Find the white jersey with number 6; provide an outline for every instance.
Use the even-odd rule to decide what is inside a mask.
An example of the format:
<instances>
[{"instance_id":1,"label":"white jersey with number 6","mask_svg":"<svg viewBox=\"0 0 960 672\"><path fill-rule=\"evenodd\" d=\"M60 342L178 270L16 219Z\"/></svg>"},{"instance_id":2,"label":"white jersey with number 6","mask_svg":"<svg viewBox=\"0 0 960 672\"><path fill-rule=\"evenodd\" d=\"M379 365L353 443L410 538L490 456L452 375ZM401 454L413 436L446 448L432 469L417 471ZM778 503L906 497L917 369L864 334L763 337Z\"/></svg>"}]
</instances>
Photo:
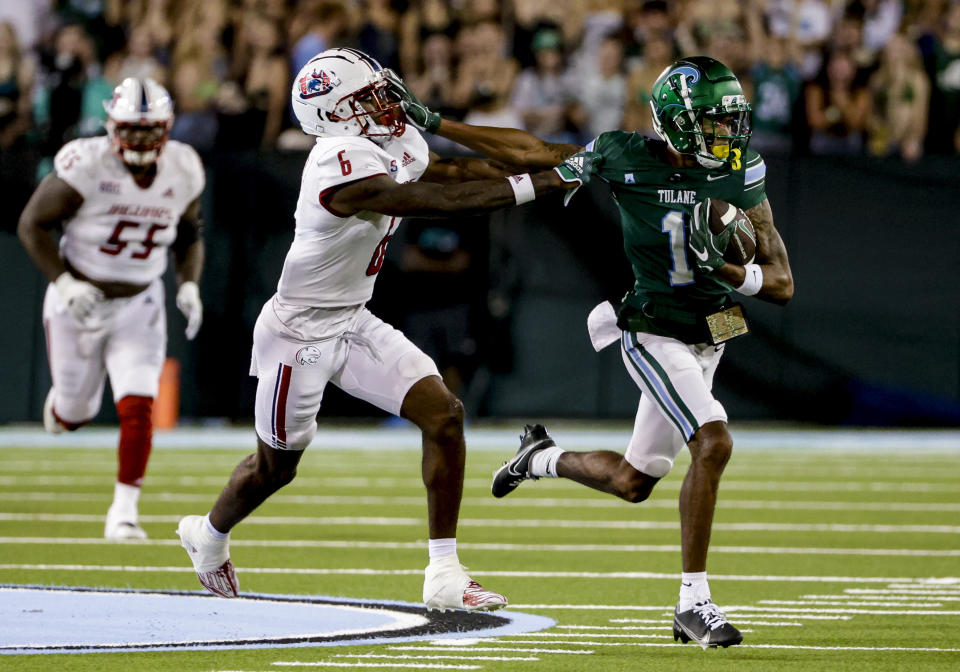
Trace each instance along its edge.
<instances>
[{"instance_id":1,"label":"white jersey with number 6","mask_svg":"<svg viewBox=\"0 0 960 672\"><path fill-rule=\"evenodd\" d=\"M168 141L157 162L157 175L148 188L140 187L112 149L108 137L76 139L63 146L54 159L55 174L83 196L83 203L73 218L66 222L60 244L61 255L79 272L94 280L144 285L163 275L167 265L167 249L176 239L178 222L188 205L203 192L205 177L200 158L191 146L175 141Z\"/></svg>"},{"instance_id":2,"label":"white jersey with number 6","mask_svg":"<svg viewBox=\"0 0 960 672\"><path fill-rule=\"evenodd\" d=\"M387 246L401 218L367 211L345 216L336 212L327 201L337 186L385 174L398 183L415 181L422 175L429 162L429 149L421 135L408 124L404 134L380 145L364 137L322 137L317 139L304 168L296 213L295 237L285 261L278 287L278 300L288 304L323 308L351 306L366 303L371 297L376 276L384 261Z\"/></svg>"}]
</instances>

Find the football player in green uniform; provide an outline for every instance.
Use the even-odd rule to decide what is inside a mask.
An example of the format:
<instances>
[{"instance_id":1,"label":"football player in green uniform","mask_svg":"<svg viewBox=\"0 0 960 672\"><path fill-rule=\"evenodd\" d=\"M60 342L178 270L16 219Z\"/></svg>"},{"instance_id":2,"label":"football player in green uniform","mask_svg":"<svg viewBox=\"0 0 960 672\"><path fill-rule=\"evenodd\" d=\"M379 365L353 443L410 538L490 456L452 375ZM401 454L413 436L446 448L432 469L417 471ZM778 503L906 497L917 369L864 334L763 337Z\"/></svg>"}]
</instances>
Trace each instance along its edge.
<instances>
[{"instance_id":1,"label":"football player in green uniform","mask_svg":"<svg viewBox=\"0 0 960 672\"><path fill-rule=\"evenodd\" d=\"M783 305L793 296L793 281L785 247L774 225L764 187L765 165L760 155L746 147L750 136L750 107L735 76L725 65L706 57L691 57L672 63L653 85L651 103L657 139L619 131L605 132L587 145L584 159L601 165L593 172L608 182L621 216L625 250L636 280L619 309L604 301L588 316L588 328L596 350L619 340L625 367L642 392L633 433L624 455L611 451L574 452L561 450L541 425L526 426L519 451L494 474L492 493L499 498L513 491L524 480L561 476L635 503L645 500L660 479L665 477L685 444L692 458L680 492L682 567L680 595L674 618L674 639L694 640L704 648L739 644L743 637L711 599L706 573L706 560L719 481L733 448L724 408L711 394L713 376L727 341L748 331L741 307L730 299L733 291ZM506 164L531 170L554 165L585 148L546 143L520 130L476 127L444 119L425 107L395 78L409 122ZM709 226L709 198L726 201L746 211L756 232L756 259L742 266L723 259L735 222L716 235Z\"/></svg>"}]
</instances>

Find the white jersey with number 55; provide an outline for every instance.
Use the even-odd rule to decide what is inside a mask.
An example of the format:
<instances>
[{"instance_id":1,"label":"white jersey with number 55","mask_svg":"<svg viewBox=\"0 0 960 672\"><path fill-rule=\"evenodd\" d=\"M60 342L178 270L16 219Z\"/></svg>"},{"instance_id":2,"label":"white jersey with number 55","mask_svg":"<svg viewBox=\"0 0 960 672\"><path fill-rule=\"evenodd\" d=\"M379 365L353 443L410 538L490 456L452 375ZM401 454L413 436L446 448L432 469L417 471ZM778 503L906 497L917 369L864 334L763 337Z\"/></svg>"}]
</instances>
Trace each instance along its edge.
<instances>
[{"instance_id":1,"label":"white jersey with number 55","mask_svg":"<svg viewBox=\"0 0 960 672\"><path fill-rule=\"evenodd\" d=\"M386 174L399 184L418 180L429 163L429 149L421 135L409 125L402 136L392 138L381 145L363 137L319 137L309 156L303 174L296 214L295 237L284 264L278 287L278 298L284 303L315 307L341 307L362 304L371 298L376 276L384 261L387 246L400 222L400 218L367 211L345 216L336 212L328 200L339 185Z\"/></svg>"},{"instance_id":2,"label":"white jersey with number 55","mask_svg":"<svg viewBox=\"0 0 960 672\"><path fill-rule=\"evenodd\" d=\"M109 137L75 139L63 146L54 159L56 175L82 195L84 201L72 219L66 222L60 242L60 254L77 271L94 280L144 285L161 276L167 267L167 248L176 240L178 223L187 206L203 192L205 178L200 158L191 146L175 141L168 141L157 161L157 175L148 188L140 187L111 147Z\"/></svg>"}]
</instances>

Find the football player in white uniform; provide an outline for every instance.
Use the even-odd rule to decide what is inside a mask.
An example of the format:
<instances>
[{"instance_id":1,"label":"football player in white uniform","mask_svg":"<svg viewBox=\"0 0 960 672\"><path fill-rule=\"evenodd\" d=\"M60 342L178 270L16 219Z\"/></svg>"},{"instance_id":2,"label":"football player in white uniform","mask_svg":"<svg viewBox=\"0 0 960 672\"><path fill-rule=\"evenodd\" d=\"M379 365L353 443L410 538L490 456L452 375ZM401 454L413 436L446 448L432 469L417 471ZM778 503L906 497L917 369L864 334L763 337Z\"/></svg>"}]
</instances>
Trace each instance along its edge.
<instances>
[{"instance_id":1,"label":"football player in white uniform","mask_svg":"<svg viewBox=\"0 0 960 672\"><path fill-rule=\"evenodd\" d=\"M554 170L518 175L482 159L438 160L415 127L407 126L403 112L381 66L363 52L336 47L318 54L304 66L293 83L292 104L304 131L318 137L304 168L297 210L295 236L284 265L276 294L266 303L255 326L251 374L259 377L255 408L258 449L239 464L208 516L185 516L177 530L203 585L216 594L235 598L239 587L228 549L229 531L269 496L293 479L303 451L313 438L324 388L329 383L417 425L422 431L422 476L427 492L430 561L425 573L423 599L429 609L491 610L506 606L506 597L481 587L464 572L456 554L456 528L462 491L465 453L462 404L445 386L433 361L398 331L365 309L388 245L403 216L449 216L458 212L480 212L525 202L547 192L574 188L590 178L592 155L581 155Z\"/></svg>"},{"instance_id":2,"label":"football player in white uniform","mask_svg":"<svg viewBox=\"0 0 960 672\"><path fill-rule=\"evenodd\" d=\"M55 171L40 183L21 215L17 234L35 263L50 280L42 312L53 384L43 408L44 427L50 432L72 431L93 419L99 410L107 374L110 381L120 423L117 478L113 503L106 515L105 536L111 539L146 538L138 520L138 499L152 444L152 408L166 351L166 322L162 276L167 266L168 248L174 251L178 284L177 304L187 319L186 336L192 340L201 325L202 305L198 286L205 252L200 232L200 197L205 181L202 163L191 146L167 139L173 122L173 104L167 91L153 80L129 78L116 87L112 99L106 104L108 136L71 140L54 157ZM62 227L58 250L52 232Z\"/></svg>"}]
</instances>

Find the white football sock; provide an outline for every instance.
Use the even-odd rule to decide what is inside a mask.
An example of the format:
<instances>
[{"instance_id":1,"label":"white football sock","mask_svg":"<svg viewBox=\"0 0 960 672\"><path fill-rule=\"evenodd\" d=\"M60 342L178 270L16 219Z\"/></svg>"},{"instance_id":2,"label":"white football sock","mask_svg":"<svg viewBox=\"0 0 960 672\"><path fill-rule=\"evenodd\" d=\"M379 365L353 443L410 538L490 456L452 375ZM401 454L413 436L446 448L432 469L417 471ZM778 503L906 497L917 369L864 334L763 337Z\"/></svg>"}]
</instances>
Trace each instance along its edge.
<instances>
[{"instance_id":1,"label":"white football sock","mask_svg":"<svg viewBox=\"0 0 960 672\"><path fill-rule=\"evenodd\" d=\"M220 540L227 539L229 536L229 532L225 533L221 532L214 527L210 521L208 513L204 518L204 526L207 532L214 538Z\"/></svg>"},{"instance_id":2,"label":"white football sock","mask_svg":"<svg viewBox=\"0 0 960 672\"><path fill-rule=\"evenodd\" d=\"M539 478L544 477L558 478L556 469L559 458L565 451L555 445L536 452L530 460L529 474Z\"/></svg>"},{"instance_id":3,"label":"white football sock","mask_svg":"<svg viewBox=\"0 0 960 672\"><path fill-rule=\"evenodd\" d=\"M707 571L691 573L683 572L681 576L681 584L678 609L681 612L692 609L694 604L703 602L711 598L710 592L707 580Z\"/></svg>"},{"instance_id":4,"label":"white football sock","mask_svg":"<svg viewBox=\"0 0 960 672\"><path fill-rule=\"evenodd\" d=\"M139 487L134 486L123 483L116 482L114 496L111 509L122 516L132 518L131 522L136 521L138 513L138 502L141 491Z\"/></svg>"},{"instance_id":5,"label":"white football sock","mask_svg":"<svg viewBox=\"0 0 960 672\"><path fill-rule=\"evenodd\" d=\"M428 539L428 548L429 558L431 562L450 556L456 557L456 547L457 545L456 538L443 538L439 539Z\"/></svg>"}]
</instances>

